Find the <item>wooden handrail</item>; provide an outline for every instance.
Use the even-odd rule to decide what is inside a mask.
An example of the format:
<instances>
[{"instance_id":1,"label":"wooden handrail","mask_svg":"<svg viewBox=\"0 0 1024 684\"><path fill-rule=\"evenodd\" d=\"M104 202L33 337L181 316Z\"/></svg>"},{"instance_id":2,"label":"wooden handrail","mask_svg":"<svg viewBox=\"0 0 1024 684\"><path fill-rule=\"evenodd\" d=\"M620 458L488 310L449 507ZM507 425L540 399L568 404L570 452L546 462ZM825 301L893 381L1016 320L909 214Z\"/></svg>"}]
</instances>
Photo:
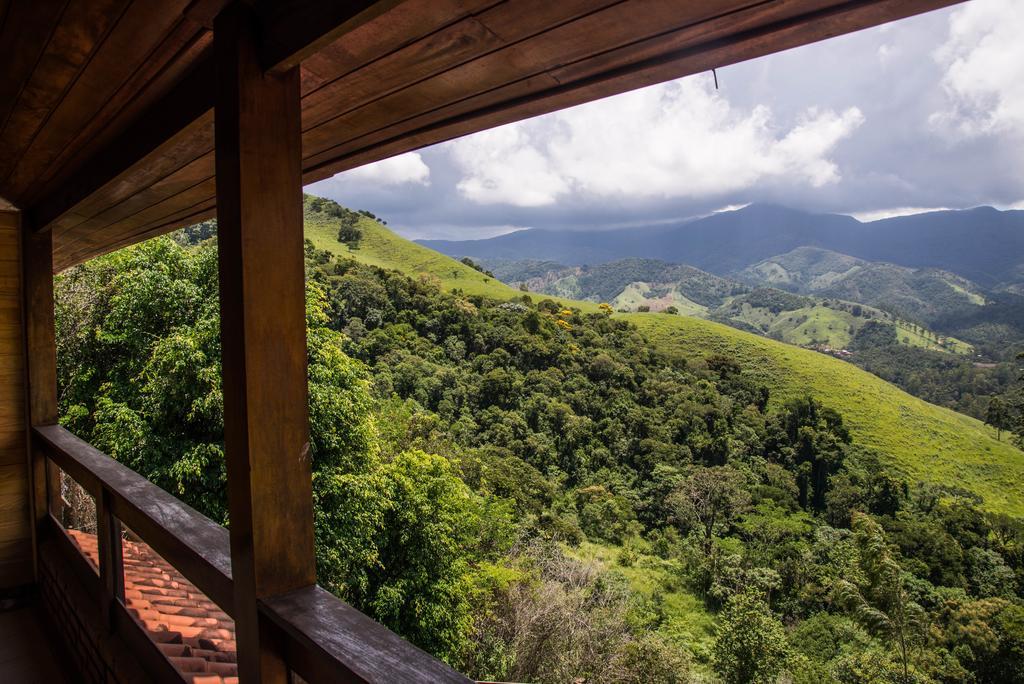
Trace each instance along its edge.
<instances>
[{"instance_id":1,"label":"wooden handrail","mask_svg":"<svg viewBox=\"0 0 1024 684\"><path fill-rule=\"evenodd\" d=\"M184 575L229 615L233 614L233 588L228 531L131 470L93 447L58 425L34 427L33 432L34 441L51 459L95 497L98 509L105 509L143 539L162 557Z\"/></svg>"},{"instance_id":2,"label":"wooden handrail","mask_svg":"<svg viewBox=\"0 0 1024 684\"><path fill-rule=\"evenodd\" d=\"M235 612L228 531L58 425L33 427L33 442L47 457L85 488L96 499L101 556L100 583L110 598L123 598L123 579L118 529L121 521L231 616ZM258 612L283 632L288 667L309 682L399 682L466 683L472 681L320 587L313 585L259 601ZM117 623L128 613L118 604L107 607L110 619Z\"/></svg>"},{"instance_id":3,"label":"wooden handrail","mask_svg":"<svg viewBox=\"0 0 1024 684\"><path fill-rule=\"evenodd\" d=\"M289 638L287 656L289 666L308 682L330 681L388 683L396 682L467 683L472 681L364 614L341 601L319 586L311 586L259 601L259 611L283 630Z\"/></svg>"}]
</instances>

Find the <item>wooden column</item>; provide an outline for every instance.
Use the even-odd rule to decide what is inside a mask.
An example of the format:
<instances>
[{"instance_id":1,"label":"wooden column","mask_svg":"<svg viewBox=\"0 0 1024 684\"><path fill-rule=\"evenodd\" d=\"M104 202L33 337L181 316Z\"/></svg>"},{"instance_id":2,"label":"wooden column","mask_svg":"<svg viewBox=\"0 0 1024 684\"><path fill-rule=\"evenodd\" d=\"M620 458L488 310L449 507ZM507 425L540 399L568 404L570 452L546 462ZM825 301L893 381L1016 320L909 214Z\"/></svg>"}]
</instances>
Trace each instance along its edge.
<instances>
[{"instance_id":1,"label":"wooden column","mask_svg":"<svg viewBox=\"0 0 1024 684\"><path fill-rule=\"evenodd\" d=\"M274 75L265 74L259 62L256 23L247 7L237 2L217 17L214 28L218 89L215 110L216 161L225 437L227 466L231 546L240 675L245 682L284 682L287 673L271 626L259 620L257 600L315 583L311 473L308 429L301 165L299 68Z\"/></svg>"},{"instance_id":2,"label":"wooden column","mask_svg":"<svg viewBox=\"0 0 1024 684\"><path fill-rule=\"evenodd\" d=\"M58 419L53 277L52 240L50 231L38 233L28 229L22 231L22 266L24 286L24 308L28 419L26 427L56 424ZM29 435L29 469L32 485L33 542L37 542L40 524L46 517L50 502L60 503L59 474L55 466L49 465L43 453L33 446Z\"/></svg>"}]
</instances>

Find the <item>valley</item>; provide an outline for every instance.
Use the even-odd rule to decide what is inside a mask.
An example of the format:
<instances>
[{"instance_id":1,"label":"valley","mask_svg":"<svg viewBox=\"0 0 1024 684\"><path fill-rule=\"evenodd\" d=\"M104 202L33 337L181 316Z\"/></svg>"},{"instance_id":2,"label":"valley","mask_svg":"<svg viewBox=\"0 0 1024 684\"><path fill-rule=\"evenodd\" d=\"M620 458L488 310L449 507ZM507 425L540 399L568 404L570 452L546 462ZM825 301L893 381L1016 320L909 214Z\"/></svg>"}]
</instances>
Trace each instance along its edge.
<instances>
[{"instance_id":1,"label":"valley","mask_svg":"<svg viewBox=\"0 0 1024 684\"><path fill-rule=\"evenodd\" d=\"M912 477L938 484L954 480L983 497L991 509L1024 515L1024 453L1006 442L995 440L995 433L976 419L924 402L847 363L824 354L772 340L698 317L629 312L614 314L632 323L662 350L697 363L712 353L729 353L739 360L745 372L770 385L776 403L804 395L809 390L820 392L824 401L847 416L854 434L864 443L894 455L898 468ZM518 299L523 292L466 265L403 238L368 218L359 223L365 237L357 250L338 244L334 222L307 215L307 237L316 247L367 264L397 270L413 277L429 277L446 289L506 300ZM693 298L711 304L731 298L734 286L730 281L684 267L690 277L683 279L685 289ZM598 302L564 297L559 301L585 312L598 312ZM495 266L495 277L504 273ZM920 345L930 344L931 334Z\"/></svg>"},{"instance_id":2,"label":"valley","mask_svg":"<svg viewBox=\"0 0 1024 684\"><path fill-rule=\"evenodd\" d=\"M991 662L1016 664L1013 653L981 658L963 650L958 611L976 613L999 645L1017 639L1017 573L1024 570L1024 452L981 420L925 401L823 350L830 343L862 353L924 354L971 365L972 347L878 307L716 275L692 266L628 259L592 267L458 261L396 235L374 216L307 195L304 208L310 433L319 585L478 680L565 681L568 672L597 681L718 682L738 635L755 628L782 676L804 681L874 663L899 681L889 639L870 631L846 609L835 589L850 577L871 577L868 558L878 550L913 583L933 635L911 662L924 681L944 681L947 668L984 672ZM62 424L217 522L226 523L220 399L216 224L210 221L85 263L55 280ZM839 649L821 646L821 631L843 630ZM515 287L506 284L510 267L530 276ZM876 591L867 578L856 591Z\"/></svg>"}]
</instances>

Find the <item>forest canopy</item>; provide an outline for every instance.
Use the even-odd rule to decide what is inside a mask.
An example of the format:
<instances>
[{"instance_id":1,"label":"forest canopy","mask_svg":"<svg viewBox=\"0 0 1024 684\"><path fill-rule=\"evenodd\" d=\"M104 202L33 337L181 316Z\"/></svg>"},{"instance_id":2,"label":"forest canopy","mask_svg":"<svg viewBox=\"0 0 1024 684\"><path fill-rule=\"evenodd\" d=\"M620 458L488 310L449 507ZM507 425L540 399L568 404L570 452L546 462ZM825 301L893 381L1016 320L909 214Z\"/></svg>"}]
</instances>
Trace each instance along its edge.
<instances>
[{"instance_id":1,"label":"forest canopy","mask_svg":"<svg viewBox=\"0 0 1024 684\"><path fill-rule=\"evenodd\" d=\"M323 252L307 243L307 331L318 578L324 587L474 678L513 681L677 682L716 676L724 681L997 682L1024 679L1024 526L1017 519L986 513L979 498L955 487L922 487L886 467L886 456L858 446L825 397L807 396L776 407L735 357L713 356L692 365L662 354L631 325L604 311L588 314L549 299L501 301L443 291L428 277L416 279ZM214 230L156 239L76 266L56 280L61 421L72 431L220 523L227 523ZM692 625L711 624L706 639Z\"/></svg>"}]
</instances>

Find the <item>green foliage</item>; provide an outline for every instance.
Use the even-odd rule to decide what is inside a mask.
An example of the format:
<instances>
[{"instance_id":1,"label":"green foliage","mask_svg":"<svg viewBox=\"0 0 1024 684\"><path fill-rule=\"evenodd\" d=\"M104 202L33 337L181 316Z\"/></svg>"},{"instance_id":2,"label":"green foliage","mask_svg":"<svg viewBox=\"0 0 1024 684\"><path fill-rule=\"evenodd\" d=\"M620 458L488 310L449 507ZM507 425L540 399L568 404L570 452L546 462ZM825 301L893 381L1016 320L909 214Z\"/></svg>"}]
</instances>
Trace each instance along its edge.
<instances>
[{"instance_id":1,"label":"green foliage","mask_svg":"<svg viewBox=\"0 0 1024 684\"><path fill-rule=\"evenodd\" d=\"M466 644L471 618L467 589L475 563L500 556L512 539L509 505L471 493L446 459L411 450L385 460L377 447L373 413L376 409L364 367L343 352L344 335L328 327L330 306L323 289L311 281L307 290L309 402L319 581L323 585L436 654L454 661ZM208 243L187 251L171 239L161 238L72 269L57 280L59 368L63 422L73 431L217 521L227 521L215 246Z\"/></svg>"},{"instance_id":2,"label":"green foliage","mask_svg":"<svg viewBox=\"0 0 1024 684\"><path fill-rule=\"evenodd\" d=\"M59 277L55 284L60 406L63 423L71 430L217 521L226 520L224 463L222 445L223 422L220 383L220 353L216 252L214 245L188 251L166 237L77 266Z\"/></svg>"},{"instance_id":3,"label":"green foliage","mask_svg":"<svg viewBox=\"0 0 1024 684\"><path fill-rule=\"evenodd\" d=\"M774 682L790 660L790 650L783 627L757 592L745 591L734 596L723 614L720 625L721 633L714 647L714 661L715 669L727 684L749 684Z\"/></svg>"},{"instance_id":4,"label":"green foliage","mask_svg":"<svg viewBox=\"0 0 1024 684\"><path fill-rule=\"evenodd\" d=\"M493 278L495 274L485 269L484 267L478 264L468 257L465 257L460 260L460 262L469 267L487 276Z\"/></svg>"},{"instance_id":5,"label":"green foliage","mask_svg":"<svg viewBox=\"0 0 1024 684\"><path fill-rule=\"evenodd\" d=\"M862 350L879 347L884 347L894 345L898 342L896 329L894 325L880 321L869 321L858 330L851 341L851 347L857 350Z\"/></svg>"},{"instance_id":6,"label":"green foliage","mask_svg":"<svg viewBox=\"0 0 1024 684\"><path fill-rule=\"evenodd\" d=\"M981 424L923 404L843 362L682 316L618 316L594 303L535 301L476 270L396 238L365 212L356 213L362 249L350 252L335 241L340 218L328 203L307 198L307 335L318 574L320 583L416 643L479 678L526 681L674 682L706 677L712 665L726 681L963 681L1006 681L1020 670L1019 580L1024 577L1024 523L1004 513L1020 506L1011 456L1020 452L988 435ZM62 417L72 429L218 520L225 521L215 245L180 237L153 241L72 269L57 281ZM379 265L398 265L419 275L414 280ZM982 450L984 469L972 460Z\"/></svg>"},{"instance_id":7,"label":"green foliage","mask_svg":"<svg viewBox=\"0 0 1024 684\"><path fill-rule=\"evenodd\" d=\"M357 249L362 238L362 231L359 227L359 223L362 217L375 218L368 212L359 212L348 209L329 199L308 195L303 196L304 209L308 213L319 214L326 218L335 220L338 226L337 241L346 245L351 249Z\"/></svg>"},{"instance_id":8,"label":"green foliage","mask_svg":"<svg viewBox=\"0 0 1024 684\"><path fill-rule=\"evenodd\" d=\"M992 364L975 364L972 360L945 353L898 345L894 346L879 346L858 350L851 360L858 366L914 395L934 404L952 409L981 420L985 420L989 403L994 397L1007 397L1001 399L1008 408L1011 402L1007 395L1016 379L1016 365L1008 361Z\"/></svg>"},{"instance_id":9,"label":"green foliage","mask_svg":"<svg viewBox=\"0 0 1024 684\"><path fill-rule=\"evenodd\" d=\"M983 497L986 509L1021 515L1024 510L1024 464L1020 450L996 437L978 420L928 404L847 363L817 353L746 334L727 327L688 317L646 316L628 314L621 317L636 323L641 333L659 350L689 360L702 359L712 353L728 354L740 362L746 374L769 387L773 405L810 393L843 416L844 425L856 442L884 455L885 463L910 481L940 484L954 482Z\"/></svg>"},{"instance_id":10,"label":"green foliage","mask_svg":"<svg viewBox=\"0 0 1024 684\"><path fill-rule=\"evenodd\" d=\"M896 649L904 678L909 679L912 650L923 641L927 624L927 617L923 608L910 597L904 578L903 571L887 544L882 527L866 514L854 513L853 528L860 557L858 568L860 575L856 580L840 580L836 585L834 594L836 602L841 606L866 630Z\"/></svg>"}]
</instances>

